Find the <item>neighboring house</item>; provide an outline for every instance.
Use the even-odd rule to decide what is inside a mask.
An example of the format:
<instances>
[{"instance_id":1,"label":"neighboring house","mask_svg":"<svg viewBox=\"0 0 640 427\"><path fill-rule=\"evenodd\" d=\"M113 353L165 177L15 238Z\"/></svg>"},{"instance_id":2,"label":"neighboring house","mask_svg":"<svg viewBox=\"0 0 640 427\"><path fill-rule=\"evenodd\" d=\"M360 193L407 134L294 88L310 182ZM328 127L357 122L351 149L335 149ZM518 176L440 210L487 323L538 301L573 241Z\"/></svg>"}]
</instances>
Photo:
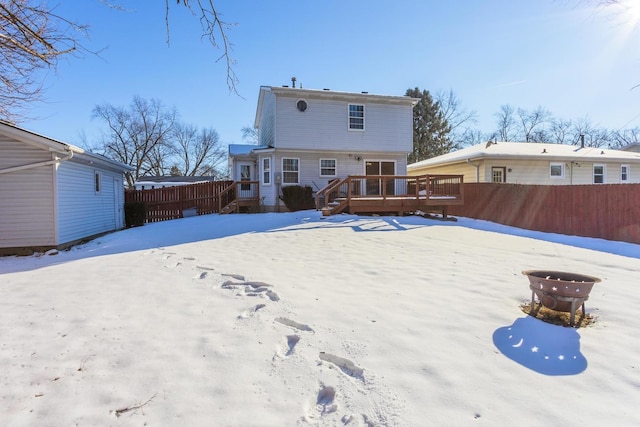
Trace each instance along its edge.
<instances>
[{"instance_id":1,"label":"neighboring house","mask_svg":"<svg viewBox=\"0 0 640 427\"><path fill-rule=\"evenodd\" d=\"M640 154L640 144L639 142L636 142L629 144L621 149L621 150L626 151L635 152L639 152Z\"/></svg>"},{"instance_id":2,"label":"neighboring house","mask_svg":"<svg viewBox=\"0 0 640 427\"><path fill-rule=\"evenodd\" d=\"M294 185L309 186L316 192L333 180L351 175L406 175L407 157L413 146L413 107L418 100L410 97L374 95L366 93L350 93L327 90L314 90L297 88L262 86L260 90L254 126L258 131L258 145L229 145L229 162L233 181L258 181L260 197L266 210L277 210L281 205L278 197L281 186Z\"/></svg>"},{"instance_id":3,"label":"neighboring house","mask_svg":"<svg viewBox=\"0 0 640 427\"><path fill-rule=\"evenodd\" d=\"M412 176L426 174L463 174L465 183L482 182L498 182L522 184L559 185L632 183L640 183L640 153L625 151L557 144L504 142L487 142L415 163L408 166L408 174Z\"/></svg>"},{"instance_id":4,"label":"neighboring house","mask_svg":"<svg viewBox=\"0 0 640 427\"><path fill-rule=\"evenodd\" d=\"M148 177L139 177L137 181L134 184L135 190L144 190L177 186L194 184L198 183L215 181L215 177L211 176L154 176Z\"/></svg>"},{"instance_id":5,"label":"neighboring house","mask_svg":"<svg viewBox=\"0 0 640 427\"><path fill-rule=\"evenodd\" d=\"M65 247L89 237L124 228L124 196L123 173L134 169L128 166L95 154L88 153L77 147L42 136L0 121L0 254L27 254L37 250Z\"/></svg>"}]
</instances>

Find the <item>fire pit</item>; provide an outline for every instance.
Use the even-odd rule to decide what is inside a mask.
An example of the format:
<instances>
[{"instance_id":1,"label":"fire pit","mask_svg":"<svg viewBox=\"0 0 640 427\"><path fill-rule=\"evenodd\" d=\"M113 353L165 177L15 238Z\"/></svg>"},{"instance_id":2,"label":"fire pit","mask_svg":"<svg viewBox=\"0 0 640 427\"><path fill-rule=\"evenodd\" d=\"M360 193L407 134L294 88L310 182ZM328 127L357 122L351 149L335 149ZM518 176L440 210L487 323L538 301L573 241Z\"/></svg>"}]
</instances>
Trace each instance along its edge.
<instances>
[{"instance_id":1,"label":"fire pit","mask_svg":"<svg viewBox=\"0 0 640 427\"><path fill-rule=\"evenodd\" d=\"M541 305L552 310L571 313L570 318L570 325L574 326L575 315L577 308L581 306L583 315L585 315L585 309L584 302L588 300L589 294L594 284L601 281L599 278L585 275L558 271L536 270L530 270L521 272L529 278L532 294L530 314L535 317L538 310L534 310L535 306L535 297L537 296L539 302L538 311Z\"/></svg>"}]
</instances>

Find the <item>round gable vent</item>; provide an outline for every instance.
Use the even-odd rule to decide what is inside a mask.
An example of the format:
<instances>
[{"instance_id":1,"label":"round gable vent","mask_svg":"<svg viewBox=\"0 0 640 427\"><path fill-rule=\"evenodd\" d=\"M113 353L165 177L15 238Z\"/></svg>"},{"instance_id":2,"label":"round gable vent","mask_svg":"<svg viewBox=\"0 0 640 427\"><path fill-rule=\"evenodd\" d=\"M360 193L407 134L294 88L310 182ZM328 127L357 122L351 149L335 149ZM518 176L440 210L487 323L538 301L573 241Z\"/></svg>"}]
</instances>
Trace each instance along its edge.
<instances>
[{"instance_id":1,"label":"round gable vent","mask_svg":"<svg viewBox=\"0 0 640 427\"><path fill-rule=\"evenodd\" d=\"M297 101L296 105L298 110L302 112L304 112L307 110L308 106L307 100L301 99Z\"/></svg>"}]
</instances>

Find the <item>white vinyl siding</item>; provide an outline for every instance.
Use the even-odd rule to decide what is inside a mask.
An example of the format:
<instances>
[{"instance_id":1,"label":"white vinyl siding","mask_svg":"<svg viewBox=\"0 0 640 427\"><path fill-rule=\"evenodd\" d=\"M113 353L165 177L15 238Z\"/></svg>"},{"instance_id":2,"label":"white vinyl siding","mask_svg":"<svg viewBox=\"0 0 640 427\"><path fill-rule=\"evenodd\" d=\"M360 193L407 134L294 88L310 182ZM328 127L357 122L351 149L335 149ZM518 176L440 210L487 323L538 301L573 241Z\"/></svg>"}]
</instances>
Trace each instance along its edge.
<instances>
[{"instance_id":1,"label":"white vinyl siding","mask_svg":"<svg viewBox=\"0 0 640 427\"><path fill-rule=\"evenodd\" d=\"M275 95L269 92L264 94L263 109L260 119L258 137L258 144L265 147L274 146L276 126L276 112Z\"/></svg>"},{"instance_id":2,"label":"white vinyl siding","mask_svg":"<svg viewBox=\"0 0 640 427\"><path fill-rule=\"evenodd\" d=\"M57 182L58 194L58 244L63 244L90 236L114 230L117 228L115 199L114 191L124 192L124 188L114 188L114 179L123 179L121 174L100 169L91 168L79 163L68 161L60 164L58 168L58 178ZM96 175L100 176L100 191L96 193Z\"/></svg>"},{"instance_id":3,"label":"white vinyl siding","mask_svg":"<svg viewBox=\"0 0 640 427\"><path fill-rule=\"evenodd\" d=\"M19 171L0 174L0 194L2 195L0 203L0 248L51 246L55 244L54 185L53 187L54 166L50 165ZM25 165L52 160L52 153L10 140L0 136L0 169L6 169L12 167Z\"/></svg>"},{"instance_id":4,"label":"white vinyl siding","mask_svg":"<svg viewBox=\"0 0 640 427\"><path fill-rule=\"evenodd\" d=\"M320 148L327 152L336 152L357 153L361 155L365 152L396 153L411 151L413 143L413 118L411 105L379 104L366 103L366 132L349 131L347 124L347 105L345 101L308 98L309 108L304 112L300 112L296 107L297 98L279 96L276 101L277 115L275 116L277 133L275 140L275 148L287 150L312 150L316 151Z\"/></svg>"},{"instance_id":5,"label":"white vinyl siding","mask_svg":"<svg viewBox=\"0 0 640 427\"><path fill-rule=\"evenodd\" d=\"M336 174L337 168L337 163L336 159L320 159L320 177L335 177L337 173Z\"/></svg>"}]
</instances>

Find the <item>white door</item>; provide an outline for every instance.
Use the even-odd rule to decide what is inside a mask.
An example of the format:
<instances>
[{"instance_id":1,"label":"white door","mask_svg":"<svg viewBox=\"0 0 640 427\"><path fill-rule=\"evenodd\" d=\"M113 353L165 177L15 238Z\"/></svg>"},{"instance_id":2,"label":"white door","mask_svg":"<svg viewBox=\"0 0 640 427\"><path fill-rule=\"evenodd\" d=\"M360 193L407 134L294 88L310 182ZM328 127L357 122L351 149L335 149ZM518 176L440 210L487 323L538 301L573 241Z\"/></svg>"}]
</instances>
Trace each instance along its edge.
<instances>
[{"instance_id":1,"label":"white door","mask_svg":"<svg viewBox=\"0 0 640 427\"><path fill-rule=\"evenodd\" d=\"M252 181L254 174L254 166L253 162L239 162L238 165L236 181ZM246 184L239 184L239 198L246 198L251 197L255 189L256 185Z\"/></svg>"},{"instance_id":2,"label":"white door","mask_svg":"<svg viewBox=\"0 0 640 427\"><path fill-rule=\"evenodd\" d=\"M124 190L122 182L120 179L114 178L113 184L114 200L115 229L118 230L124 228L124 207L123 194Z\"/></svg>"}]
</instances>

